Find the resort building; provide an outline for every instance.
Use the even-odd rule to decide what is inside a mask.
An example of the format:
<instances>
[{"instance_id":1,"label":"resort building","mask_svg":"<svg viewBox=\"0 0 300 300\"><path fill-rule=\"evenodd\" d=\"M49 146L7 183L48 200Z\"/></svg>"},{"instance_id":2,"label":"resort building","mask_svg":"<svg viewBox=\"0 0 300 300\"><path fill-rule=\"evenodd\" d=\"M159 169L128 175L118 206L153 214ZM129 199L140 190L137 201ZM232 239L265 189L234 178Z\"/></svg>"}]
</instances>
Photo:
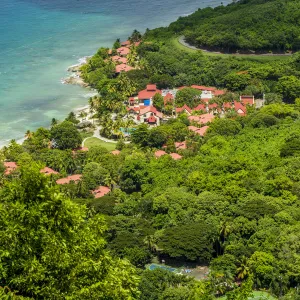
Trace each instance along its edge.
<instances>
[{"instance_id":1,"label":"resort building","mask_svg":"<svg viewBox=\"0 0 300 300\"><path fill-rule=\"evenodd\" d=\"M75 174L77 175L72 175L65 178L64 178L59 179L55 182L60 185L66 184L70 184L69 183L73 182L77 184L81 179L82 175L80 174Z\"/></svg>"},{"instance_id":2,"label":"resort building","mask_svg":"<svg viewBox=\"0 0 300 300\"><path fill-rule=\"evenodd\" d=\"M200 124L204 124L204 125L210 122L212 122L215 117L213 114L212 114L209 113L205 114L197 116L189 116L188 118L190 122L194 122Z\"/></svg>"},{"instance_id":3,"label":"resort building","mask_svg":"<svg viewBox=\"0 0 300 300\"><path fill-rule=\"evenodd\" d=\"M158 87L154 84L150 84L148 85L147 85L146 89L139 92L138 95L139 104L141 104L145 106L149 106L153 105L152 98L153 98L155 94L160 93L158 94L162 94L162 91L156 88Z\"/></svg>"},{"instance_id":4,"label":"resort building","mask_svg":"<svg viewBox=\"0 0 300 300\"><path fill-rule=\"evenodd\" d=\"M48 167L46 167L42 169L41 168L40 173L47 175L51 175L51 174L55 175L59 174L59 173L52 169Z\"/></svg>"},{"instance_id":5,"label":"resort building","mask_svg":"<svg viewBox=\"0 0 300 300\"><path fill-rule=\"evenodd\" d=\"M110 193L111 191L109 187L103 186L99 186L98 188L92 191L91 191L95 198L97 198L97 199L102 197Z\"/></svg>"},{"instance_id":6,"label":"resort building","mask_svg":"<svg viewBox=\"0 0 300 300\"><path fill-rule=\"evenodd\" d=\"M5 168L5 173L3 174L7 175L10 175L13 171L17 169L18 166L17 166L16 162L4 162L4 165L6 169Z\"/></svg>"},{"instance_id":7,"label":"resort building","mask_svg":"<svg viewBox=\"0 0 300 300\"><path fill-rule=\"evenodd\" d=\"M193 126L188 126L188 129L196 134L197 134L203 137L206 133L209 128L209 126L204 126L200 128Z\"/></svg>"}]
</instances>

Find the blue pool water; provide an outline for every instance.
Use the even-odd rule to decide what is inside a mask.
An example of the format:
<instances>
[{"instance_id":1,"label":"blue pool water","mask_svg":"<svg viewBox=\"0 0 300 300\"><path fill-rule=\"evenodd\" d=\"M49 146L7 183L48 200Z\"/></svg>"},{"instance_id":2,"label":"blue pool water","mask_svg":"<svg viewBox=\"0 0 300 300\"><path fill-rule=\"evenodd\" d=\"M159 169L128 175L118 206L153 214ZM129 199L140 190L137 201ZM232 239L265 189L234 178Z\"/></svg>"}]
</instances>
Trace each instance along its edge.
<instances>
[{"instance_id":1,"label":"blue pool water","mask_svg":"<svg viewBox=\"0 0 300 300\"><path fill-rule=\"evenodd\" d=\"M175 20L181 15L186 15L201 7L219 5L223 1L193 0L83 0L0 0L1 5L0 14L0 146L12 138L17 139L22 138L27 129L33 130L40 126L48 126L52 117L62 118L72 109L86 105L90 94L88 90L78 87L61 84L61 79L67 76L67 67L77 63L78 59L84 56L93 54L101 46L110 46L117 37L124 39L136 28L141 31L146 29L166 25ZM231 2L223 0L224 4Z\"/></svg>"}]
</instances>

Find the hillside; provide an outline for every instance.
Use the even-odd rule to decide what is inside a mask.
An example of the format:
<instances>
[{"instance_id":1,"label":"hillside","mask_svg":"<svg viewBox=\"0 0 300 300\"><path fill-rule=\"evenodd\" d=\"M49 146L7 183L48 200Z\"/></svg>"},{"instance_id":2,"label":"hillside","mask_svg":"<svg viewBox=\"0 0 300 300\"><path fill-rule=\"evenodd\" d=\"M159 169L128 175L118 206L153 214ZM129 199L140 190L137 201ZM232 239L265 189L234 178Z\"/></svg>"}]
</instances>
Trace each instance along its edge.
<instances>
[{"instance_id":1,"label":"hillside","mask_svg":"<svg viewBox=\"0 0 300 300\"><path fill-rule=\"evenodd\" d=\"M292 0L243 0L225 7L221 6L214 9L210 8L200 9L189 16L180 18L175 22L170 25L169 30L175 33L184 33L188 42L201 48L207 48L213 50L220 50L226 52L232 52L237 50L246 51L251 50L261 52L273 51L278 52L282 52L290 50L295 51L300 49L300 2Z\"/></svg>"}]
</instances>

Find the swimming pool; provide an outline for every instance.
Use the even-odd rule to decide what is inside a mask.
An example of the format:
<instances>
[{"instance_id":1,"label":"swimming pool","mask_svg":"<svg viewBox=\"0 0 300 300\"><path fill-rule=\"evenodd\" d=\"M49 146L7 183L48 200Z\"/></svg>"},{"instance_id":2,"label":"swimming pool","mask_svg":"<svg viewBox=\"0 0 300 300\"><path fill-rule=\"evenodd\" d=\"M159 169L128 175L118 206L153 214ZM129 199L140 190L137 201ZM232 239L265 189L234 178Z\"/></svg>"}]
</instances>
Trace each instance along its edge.
<instances>
[{"instance_id":1,"label":"swimming pool","mask_svg":"<svg viewBox=\"0 0 300 300\"><path fill-rule=\"evenodd\" d=\"M148 267L149 270L162 269L172 272L176 272L179 271L175 268L169 267L164 265L152 264Z\"/></svg>"}]
</instances>

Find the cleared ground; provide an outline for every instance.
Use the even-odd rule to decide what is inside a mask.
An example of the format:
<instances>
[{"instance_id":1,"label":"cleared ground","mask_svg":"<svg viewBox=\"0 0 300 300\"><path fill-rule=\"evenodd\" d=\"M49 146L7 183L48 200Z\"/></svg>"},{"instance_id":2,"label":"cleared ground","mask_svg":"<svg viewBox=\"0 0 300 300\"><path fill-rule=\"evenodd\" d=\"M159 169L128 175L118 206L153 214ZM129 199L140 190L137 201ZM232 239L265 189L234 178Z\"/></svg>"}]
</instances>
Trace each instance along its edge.
<instances>
[{"instance_id":1,"label":"cleared ground","mask_svg":"<svg viewBox=\"0 0 300 300\"><path fill-rule=\"evenodd\" d=\"M101 146L105 148L110 151L115 150L116 146L116 144L114 143L105 142L97 138L93 137L89 138L85 141L84 146L89 148L93 146Z\"/></svg>"}]
</instances>

